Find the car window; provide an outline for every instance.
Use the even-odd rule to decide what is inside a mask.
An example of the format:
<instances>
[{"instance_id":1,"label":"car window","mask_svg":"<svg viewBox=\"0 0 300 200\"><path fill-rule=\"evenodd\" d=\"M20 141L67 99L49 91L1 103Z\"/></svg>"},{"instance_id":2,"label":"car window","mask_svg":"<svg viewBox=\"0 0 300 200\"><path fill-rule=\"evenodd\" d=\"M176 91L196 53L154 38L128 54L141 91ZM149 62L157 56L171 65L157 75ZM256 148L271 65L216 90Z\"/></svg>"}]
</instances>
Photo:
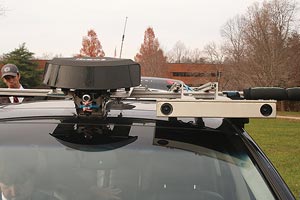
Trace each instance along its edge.
<instances>
[{"instance_id":1,"label":"car window","mask_svg":"<svg viewBox=\"0 0 300 200\"><path fill-rule=\"evenodd\" d=\"M153 89L166 90L167 92L170 88L170 87L174 82L174 81L170 79L156 78L149 78L151 77L147 78L143 77L141 80L141 86Z\"/></svg>"},{"instance_id":2,"label":"car window","mask_svg":"<svg viewBox=\"0 0 300 200\"><path fill-rule=\"evenodd\" d=\"M152 120L145 120L129 118L118 119L114 118L94 124L79 124L73 118L62 120L36 120L2 123L0 125L1 133L0 170L0 181L7 185L17 184L21 187L30 180L32 184L32 190L38 195L51 195L57 198L72 199L109 199L117 198L126 200L141 199L214 199L218 200L225 199L274 199L272 194L256 166L250 157L238 134L217 129L195 127L187 123L172 123L168 121Z\"/></svg>"}]
</instances>

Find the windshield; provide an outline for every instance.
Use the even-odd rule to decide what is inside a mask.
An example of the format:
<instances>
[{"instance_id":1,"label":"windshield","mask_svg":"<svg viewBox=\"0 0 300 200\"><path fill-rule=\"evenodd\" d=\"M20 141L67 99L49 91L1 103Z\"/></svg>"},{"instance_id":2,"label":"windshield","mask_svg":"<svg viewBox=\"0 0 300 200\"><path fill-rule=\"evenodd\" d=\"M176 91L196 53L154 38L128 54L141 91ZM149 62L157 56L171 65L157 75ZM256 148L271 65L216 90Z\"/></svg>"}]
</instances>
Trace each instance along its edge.
<instances>
[{"instance_id":1,"label":"windshield","mask_svg":"<svg viewBox=\"0 0 300 200\"><path fill-rule=\"evenodd\" d=\"M38 196L40 200L50 197L56 199L116 199L129 200L152 199L162 200L191 199L211 199L215 200L232 199L274 199L264 180L248 155L238 135L231 133L208 128L197 128L185 123L173 123L166 121L147 121L141 122L135 119L126 119L122 120L113 119L101 123L84 125L77 123L73 120L38 120L1 123L0 170L0 184L3 194L10 195L9 188L15 187L18 196Z\"/></svg>"}]
</instances>

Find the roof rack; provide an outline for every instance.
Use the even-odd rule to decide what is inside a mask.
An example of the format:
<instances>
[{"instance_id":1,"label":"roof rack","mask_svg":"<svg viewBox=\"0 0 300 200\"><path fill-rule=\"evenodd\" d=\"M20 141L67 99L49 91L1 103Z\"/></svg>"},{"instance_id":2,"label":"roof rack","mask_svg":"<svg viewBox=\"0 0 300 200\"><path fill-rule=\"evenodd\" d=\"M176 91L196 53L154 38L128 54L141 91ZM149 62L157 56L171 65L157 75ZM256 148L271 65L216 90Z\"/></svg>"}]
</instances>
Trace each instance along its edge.
<instances>
[{"instance_id":1,"label":"roof rack","mask_svg":"<svg viewBox=\"0 0 300 200\"><path fill-rule=\"evenodd\" d=\"M110 92L108 94L110 101L119 101L127 99L134 100L152 100L156 101L157 115L159 117L211 117L246 118L255 118L259 117L268 118L276 117L276 100L237 100L225 99L219 96L216 96L217 92L182 92L163 92L151 91L146 88L137 86L132 88L128 91L122 89ZM30 96L51 97L76 99L76 96L72 95L76 91L72 91L66 94L60 89L26 89L22 90L14 89L0 89L0 96L20 96L25 97ZM86 109L92 109L93 112L88 111L88 113L84 112L82 113L104 116L107 110L102 110L102 112L98 113L100 106L96 104L93 107L87 104ZM92 99L88 91L83 95L80 101L88 101ZM77 106L79 110L83 110L85 106ZM97 98L92 100L97 101Z\"/></svg>"},{"instance_id":2,"label":"roof rack","mask_svg":"<svg viewBox=\"0 0 300 200\"><path fill-rule=\"evenodd\" d=\"M26 89L22 90L6 89L0 89L0 96L35 96L46 97L69 98L74 100L75 105L78 115L87 116L91 115L101 117L105 117L110 109L106 107L111 102L118 103L124 100L149 100L156 101L156 109L158 117L210 117L233 118L274 118L276 115L276 100L247 100L243 99L235 100L226 97L226 93L222 93L218 91L218 83L214 82L209 83L199 88L198 91L187 91L183 89L184 84L181 83L176 90L163 92L159 91L151 91L147 88L140 86L140 65L128 59L102 58L56 58L46 64L44 78L44 82L52 89Z\"/></svg>"}]
</instances>

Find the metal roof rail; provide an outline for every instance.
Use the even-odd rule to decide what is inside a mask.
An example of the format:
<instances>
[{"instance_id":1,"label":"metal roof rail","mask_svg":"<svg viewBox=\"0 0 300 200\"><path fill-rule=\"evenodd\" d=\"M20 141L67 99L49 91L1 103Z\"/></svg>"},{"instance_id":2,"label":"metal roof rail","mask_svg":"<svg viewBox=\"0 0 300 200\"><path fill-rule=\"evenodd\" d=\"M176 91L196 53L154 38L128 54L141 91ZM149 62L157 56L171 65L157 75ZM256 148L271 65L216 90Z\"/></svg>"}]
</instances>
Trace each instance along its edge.
<instances>
[{"instance_id":1,"label":"metal roof rail","mask_svg":"<svg viewBox=\"0 0 300 200\"><path fill-rule=\"evenodd\" d=\"M133 87L129 89L122 89L107 91L102 95L94 95L98 92L90 91L86 91L79 99L76 94L75 96L76 90L71 90L67 93L60 89L26 89L22 90L14 89L0 89L0 96L32 96L69 98L73 98L80 115L93 114L102 117L106 116L107 111L106 106L107 102L112 101L118 101L127 99L132 100L152 100L156 101L157 115L159 117L207 117L242 118L255 118L259 117L266 118L274 118L276 115L276 100L232 100L228 98L220 97L217 88L217 83L210 83L209 89L215 91L208 91L184 92L183 88L178 92L165 92L151 91L144 87ZM81 102L87 102L92 101L92 104L85 105Z\"/></svg>"},{"instance_id":2,"label":"metal roof rail","mask_svg":"<svg viewBox=\"0 0 300 200\"><path fill-rule=\"evenodd\" d=\"M66 98L66 96L62 90L60 89L18 89L4 88L0 88L0 96L9 96L28 97L57 97Z\"/></svg>"}]
</instances>

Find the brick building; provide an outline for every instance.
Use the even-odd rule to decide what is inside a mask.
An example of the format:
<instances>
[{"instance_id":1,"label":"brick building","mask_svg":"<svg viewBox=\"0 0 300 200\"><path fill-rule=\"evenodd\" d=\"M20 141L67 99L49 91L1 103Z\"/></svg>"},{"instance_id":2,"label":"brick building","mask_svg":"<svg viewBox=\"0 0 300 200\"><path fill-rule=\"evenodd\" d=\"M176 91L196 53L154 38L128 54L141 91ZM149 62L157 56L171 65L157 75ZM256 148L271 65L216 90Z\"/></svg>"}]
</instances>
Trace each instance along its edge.
<instances>
[{"instance_id":1,"label":"brick building","mask_svg":"<svg viewBox=\"0 0 300 200\"><path fill-rule=\"evenodd\" d=\"M50 60L45 60L37 59L35 60L31 60L38 63L38 69L44 69L45 67L46 62Z\"/></svg>"},{"instance_id":2,"label":"brick building","mask_svg":"<svg viewBox=\"0 0 300 200\"><path fill-rule=\"evenodd\" d=\"M167 77L170 78L177 79L181 80L190 86L199 86L204 84L208 82L220 82L222 78L223 65L217 64L207 64L187 63L167 63Z\"/></svg>"}]
</instances>

